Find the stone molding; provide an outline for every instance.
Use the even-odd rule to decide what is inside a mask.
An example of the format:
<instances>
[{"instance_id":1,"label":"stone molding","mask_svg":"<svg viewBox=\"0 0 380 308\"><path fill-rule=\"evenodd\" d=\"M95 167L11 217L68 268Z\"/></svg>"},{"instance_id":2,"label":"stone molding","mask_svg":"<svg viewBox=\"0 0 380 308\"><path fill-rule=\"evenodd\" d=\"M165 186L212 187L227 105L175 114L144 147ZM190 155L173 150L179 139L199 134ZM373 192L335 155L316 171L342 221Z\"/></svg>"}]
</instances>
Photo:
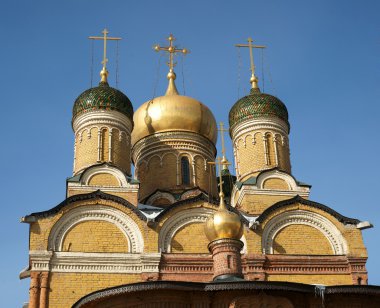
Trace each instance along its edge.
<instances>
[{"instance_id":1,"label":"stone molding","mask_svg":"<svg viewBox=\"0 0 380 308\"><path fill-rule=\"evenodd\" d=\"M336 226L329 220L321 215L313 212L301 210L292 210L280 214L271 219L264 227L262 238L262 247L265 254L273 254L273 241L279 231L290 225L301 224L310 226L320 231L328 240L335 255L348 255L348 246L343 236Z\"/></svg>"},{"instance_id":2,"label":"stone molding","mask_svg":"<svg viewBox=\"0 0 380 308\"><path fill-rule=\"evenodd\" d=\"M106 221L112 223L120 229L128 240L129 246L129 251L132 253L139 253L143 252L144 246L144 240L138 225L128 216L124 213L116 209L109 207L100 205L92 206L85 206L87 205L75 208L64 215L55 223L50 233L48 243L48 249L55 251L62 251L63 249L62 245L65 237L71 228L84 221Z\"/></svg>"},{"instance_id":3,"label":"stone molding","mask_svg":"<svg viewBox=\"0 0 380 308\"><path fill-rule=\"evenodd\" d=\"M128 183L127 179L124 173L119 169L115 167L111 166L107 164L100 164L102 165L97 165L87 168L81 176L79 183L71 182L69 184L70 187L79 187L86 186L86 188L91 187L97 187L89 185L89 183L92 177L98 174L104 173L113 175L118 181L121 187L125 188L138 189L139 185L137 184L132 184ZM106 187L107 189L111 187Z\"/></svg>"},{"instance_id":4,"label":"stone molding","mask_svg":"<svg viewBox=\"0 0 380 308\"><path fill-rule=\"evenodd\" d=\"M187 225L195 223L204 223L214 212L214 210L206 208L195 208L178 212L166 220L162 227L160 231L159 238L159 251L164 252L171 253L171 240L180 229Z\"/></svg>"},{"instance_id":5,"label":"stone molding","mask_svg":"<svg viewBox=\"0 0 380 308\"><path fill-rule=\"evenodd\" d=\"M154 154L158 154L161 160L168 151L174 150L178 151L178 150L186 152L193 160L198 154L207 161L213 161L215 157L216 153L215 145L210 142L207 138L193 133L183 132L164 132L162 133L158 133L139 140L132 148L132 158L135 165L142 161L146 161L146 157L152 156ZM178 153L176 156L178 157L184 153Z\"/></svg>"},{"instance_id":6,"label":"stone molding","mask_svg":"<svg viewBox=\"0 0 380 308\"><path fill-rule=\"evenodd\" d=\"M288 125L283 120L276 118L269 117L267 118L263 117L259 119L250 119L236 126L232 129L230 134L234 144L236 146L235 142L243 135L251 132L260 130L261 131L274 131L279 133L285 136L287 136L289 133Z\"/></svg>"},{"instance_id":7,"label":"stone molding","mask_svg":"<svg viewBox=\"0 0 380 308\"><path fill-rule=\"evenodd\" d=\"M161 257L161 253L93 253L71 252L34 251L30 251L31 271L45 271L67 273L127 273L131 274L136 273L158 273Z\"/></svg>"},{"instance_id":8,"label":"stone molding","mask_svg":"<svg viewBox=\"0 0 380 308\"><path fill-rule=\"evenodd\" d=\"M310 193L310 187L299 186L295 180L292 176L284 172L275 169L269 171L260 173L256 181L256 185L243 185L240 190L234 185L233 190L231 196L231 205L234 207L239 207L240 204L242 204L246 195L259 195L282 196L286 196L293 197L298 195L304 198L308 198ZM264 189L263 185L267 179L281 179L285 181L289 186L289 190Z\"/></svg>"},{"instance_id":9,"label":"stone molding","mask_svg":"<svg viewBox=\"0 0 380 308\"><path fill-rule=\"evenodd\" d=\"M133 125L129 118L125 115L119 112L111 110L98 110L84 113L75 118L72 124L73 129L75 133L76 133L82 130L86 127L91 126L95 126L100 128L105 127L113 127L117 128L121 131L125 131L128 132L129 138L130 141L130 133L132 130Z\"/></svg>"},{"instance_id":10,"label":"stone molding","mask_svg":"<svg viewBox=\"0 0 380 308\"><path fill-rule=\"evenodd\" d=\"M176 200L173 195L167 192L156 191L153 195L151 195L145 203L149 205L151 205L153 204L155 200L162 198L166 199L172 204L176 202Z\"/></svg>"}]
</instances>

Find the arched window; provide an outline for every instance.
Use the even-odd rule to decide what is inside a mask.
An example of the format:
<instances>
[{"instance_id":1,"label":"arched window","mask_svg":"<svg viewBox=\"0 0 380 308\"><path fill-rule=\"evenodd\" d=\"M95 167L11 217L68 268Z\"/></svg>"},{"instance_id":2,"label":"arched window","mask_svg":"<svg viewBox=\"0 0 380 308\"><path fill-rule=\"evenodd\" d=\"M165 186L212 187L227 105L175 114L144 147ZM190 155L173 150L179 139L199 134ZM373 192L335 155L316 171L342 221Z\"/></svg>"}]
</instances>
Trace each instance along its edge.
<instances>
[{"instance_id":1,"label":"arched window","mask_svg":"<svg viewBox=\"0 0 380 308\"><path fill-rule=\"evenodd\" d=\"M187 157L182 157L181 160L181 171L182 181L182 185L189 185L190 183L190 172L189 161Z\"/></svg>"}]
</instances>

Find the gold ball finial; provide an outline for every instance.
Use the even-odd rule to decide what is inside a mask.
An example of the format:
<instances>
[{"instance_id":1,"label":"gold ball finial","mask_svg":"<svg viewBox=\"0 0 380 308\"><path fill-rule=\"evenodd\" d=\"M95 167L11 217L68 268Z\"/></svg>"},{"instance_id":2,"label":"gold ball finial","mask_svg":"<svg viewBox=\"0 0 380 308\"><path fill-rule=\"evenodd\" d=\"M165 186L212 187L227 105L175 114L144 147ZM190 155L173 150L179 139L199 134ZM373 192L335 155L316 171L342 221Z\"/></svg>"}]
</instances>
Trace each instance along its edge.
<instances>
[{"instance_id":1,"label":"gold ball finial","mask_svg":"<svg viewBox=\"0 0 380 308\"><path fill-rule=\"evenodd\" d=\"M167 79L170 80L170 79L175 80L176 79L176 75L174 71L172 70L170 70L167 76Z\"/></svg>"},{"instance_id":2,"label":"gold ball finial","mask_svg":"<svg viewBox=\"0 0 380 308\"><path fill-rule=\"evenodd\" d=\"M222 191L219 193L220 199L220 205L218 211L206 221L205 228L205 233L210 242L220 239L240 239L243 234L243 225L241 221L239 216L235 213L229 211L226 207L224 200L224 194Z\"/></svg>"},{"instance_id":3,"label":"gold ball finial","mask_svg":"<svg viewBox=\"0 0 380 308\"><path fill-rule=\"evenodd\" d=\"M104 66L100 73L101 78L101 82L107 83L108 72Z\"/></svg>"}]
</instances>

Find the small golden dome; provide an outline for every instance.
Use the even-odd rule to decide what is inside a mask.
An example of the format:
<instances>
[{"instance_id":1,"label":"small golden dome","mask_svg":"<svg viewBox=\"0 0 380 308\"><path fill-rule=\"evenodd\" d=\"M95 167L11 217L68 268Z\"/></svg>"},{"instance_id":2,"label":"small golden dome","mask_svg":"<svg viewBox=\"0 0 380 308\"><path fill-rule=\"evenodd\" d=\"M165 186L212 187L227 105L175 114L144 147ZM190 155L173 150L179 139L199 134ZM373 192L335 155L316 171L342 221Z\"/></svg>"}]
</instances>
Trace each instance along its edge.
<instances>
[{"instance_id":1,"label":"small golden dome","mask_svg":"<svg viewBox=\"0 0 380 308\"><path fill-rule=\"evenodd\" d=\"M179 95L174 83L175 73L171 70L168 75L169 85L165 95L146 102L137 109L133 116L134 128L132 132L132 146L141 139L158 132L175 131L185 131L197 133L209 139L214 144L216 144L217 136L217 128L215 118L209 109L200 102L193 98L185 96Z\"/></svg>"},{"instance_id":2,"label":"small golden dome","mask_svg":"<svg viewBox=\"0 0 380 308\"><path fill-rule=\"evenodd\" d=\"M224 195L223 193L219 194L221 199L219 208L217 212L211 217L206 221L205 230L206 235L210 242L220 239L240 239L243 234L243 224L242 224L239 216L235 213L228 211L225 205L224 200Z\"/></svg>"}]
</instances>

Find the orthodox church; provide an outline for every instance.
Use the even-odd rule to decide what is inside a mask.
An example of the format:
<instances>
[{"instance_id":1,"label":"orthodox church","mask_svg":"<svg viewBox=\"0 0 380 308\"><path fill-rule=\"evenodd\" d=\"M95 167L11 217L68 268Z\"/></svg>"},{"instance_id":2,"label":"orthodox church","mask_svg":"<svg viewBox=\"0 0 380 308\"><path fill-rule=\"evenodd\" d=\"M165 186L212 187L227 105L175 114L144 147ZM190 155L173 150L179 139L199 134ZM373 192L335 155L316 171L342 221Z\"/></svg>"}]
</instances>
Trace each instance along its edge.
<instances>
[{"instance_id":1,"label":"orthodox church","mask_svg":"<svg viewBox=\"0 0 380 308\"><path fill-rule=\"evenodd\" d=\"M242 47L248 47L251 55L251 91L231 106L229 113L229 133L233 144L234 166L230 165L225 155L223 138L222 156L218 158L216 146L218 126L211 110L197 99L179 94L176 88L173 55L188 51L174 46L174 37L170 34L168 47L155 46L155 50L169 53L168 87L165 94L147 101L134 111L131 101L125 94L109 85L105 54L99 85L82 92L73 104L72 125L75 139L73 173L66 181L66 199L50 209L25 216L21 220L29 225L29 265L20 274L20 278L30 278L29 308L64 307L221 307L380 307L380 287L367 286L367 252L362 239L362 230L371 226L368 222L346 217L327 206L308 199L311 186L296 179L291 170L289 137L290 127L287 108L280 99L260 91L254 69L251 39ZM109 38L104 30L104 47ZM225 129L221 125L221 139Z\"/></svg>"}]
</instances>

